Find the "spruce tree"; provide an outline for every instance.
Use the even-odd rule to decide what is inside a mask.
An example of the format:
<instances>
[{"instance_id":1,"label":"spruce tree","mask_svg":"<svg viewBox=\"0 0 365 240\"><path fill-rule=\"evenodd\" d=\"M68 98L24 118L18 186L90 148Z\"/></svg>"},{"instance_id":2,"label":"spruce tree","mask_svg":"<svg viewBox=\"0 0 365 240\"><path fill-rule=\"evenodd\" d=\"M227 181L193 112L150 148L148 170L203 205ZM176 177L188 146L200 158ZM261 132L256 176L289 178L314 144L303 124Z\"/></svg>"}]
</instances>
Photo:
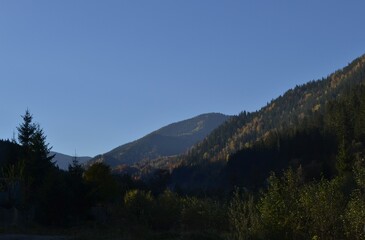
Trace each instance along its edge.
<instances>
[{"instance_id":1,"label":"spruce tree","mask_svg":"<svg viewBox=\"0 0 365 240\"><path fill-rule=\"evenodd\" d=\"M35 126L35 130L33 136L31 140L31 146L30 146L32 151L38 159L39 160L48 164L53 164L52 161L55 155L51 155L50 152L52 148L53 147L49 147L49 145L46 141L46 135L45 135L43 130L38 123Z\"/></svg>"},{"instance_id":2,"label":"spruce tree","mask_svg":"<svg viewBox=\"0 0 365 240\"><path fill-rule=\"evenodd\" d=\"M18 128L17 126L18 134L18 138L19 142L23 147L28 148L31 144L32 138L35 132L36 128L35 124L32 122L33 118L28 109L27 108L25 115L22 116L23 120L23 122Z\"/></svg>"},{"instance_id":3,"label":"spruce tree","mask_svg":"<svg viewBox=\"0 0 365 240\"><path fill-rule=\"evenodd\" d=\"M76 152L75 155L73 158L72 164L69 164L68 168L69 172L72 176L77 177L81 179L82 177L82 173L83 175L84 169L83 170L82 166L78 160L77 155L76 157Z\"/></svg>"},{"instance_id":4,"label":"spruce tree","mask_svg":"<svg viewBox=\"0 0 365 240\"><path fill-rule=\"evenodd\" d=\"M33 122L33 117L27 109L24 116L22 116L23 122L17 127L18 133L18 139L23 148L22 155L22 161L24 161L24 169L25 185L24 189L25 193L25 198L27 203L34 203L39 195L39 191L41 187L44 183L46 175L54 168L54 164L52 162L54 155L50 154L51 147L46 142L46 137L43 131L39 125Z\"/></svg>"}]
</instances>

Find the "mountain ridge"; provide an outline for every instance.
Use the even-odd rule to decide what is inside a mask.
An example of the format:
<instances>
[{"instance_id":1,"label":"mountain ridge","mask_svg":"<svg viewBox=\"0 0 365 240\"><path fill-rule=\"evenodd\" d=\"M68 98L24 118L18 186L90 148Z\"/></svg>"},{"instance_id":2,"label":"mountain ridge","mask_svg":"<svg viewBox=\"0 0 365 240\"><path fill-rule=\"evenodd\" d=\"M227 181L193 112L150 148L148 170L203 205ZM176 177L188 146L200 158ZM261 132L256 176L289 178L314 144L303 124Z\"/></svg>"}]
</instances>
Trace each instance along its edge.
<instances>
[{"instance_id":1,"label":"mountain ridge","mask_svg":"<svg viewBox=\"0 0 365 240\"><path fill-rule=\"evenodd\" d=\"M119 146L104 154L98 155L89 161L87 165L91 165L96 162L103 162L113 167L120 165L131 165L138 162L151 160L162 157L166 157L178 155L185 152L196 143L202 140L214 129L231 117L220 113L206 113L184 120L167 125L158 129L137 140Z\"/></svg>"},{"instance_id":2,"label":"mountain ridge","mask_svg":"<svg viewBox=\"0 0 365 240\"><path fill-rule=\"evenodd\" d=\"M225 144L218 154L218 157L216 151L211 152L207 152L208 157L213 161L226 159L228 155L232 154L238 150L249 146L251 143L268 134L270 130L279 130L290 126L294 126L304 119L307 111L314 112L319 111L323 111L325 105L328 100L335 99L345 89L360 83L364 81L365 71L365 55L363 55L356 59L345 67L332 73L328 77L315 81L310 81L287 91L282 95L275 99L259 110L251 113L244 112L237 116L241 123L234 133ZM204 141L192 149L188 154L194 155L196 151L200 152L199 146L203 145ZM345 81L353 76L352 81Z\"/></svg>"},{"instance_id":3,"label":"mountain ridge","mask_svg":"<svg viewBox=\"0 0 365 240\"><path fill-rule=\"evenodd\" d=\"M252 147L258 147L265 146L265 142L277 142L277 148L280 149L280 139L283 131L297 132L297 128L306 129L312 129L310 125L318 121L323 121L323 115L327 107L327 104L332 102L344 95L350 90L365 84L365 54L350 63L345 67L330 74L325 78L300 85L290 89L257 111L249 113L244 111L237 116L232 117L227 121L216 129L200 143L196 145L186 154L173 159L169 159L169 163L165 165L163 160L154 164L163 168L168 168L173 165L172 174L172 184L180 186L190 187L195 185L203 188L208 186L212 187L212 183L224 172L227 164L234 160L233 169L239 172L237 176L245 175L248 167L254 166L255 162L249 163L241 156L250 156ZM277 167L289 167L281 164L270 163L270 165ZM256 164L268 163L268 159ZM256 171L259 171L259 166L255 166ZM225 175L228 179L233 176ZM267 166L260 166L267 170ZM249 159L251 162L255 159ZM236 182L231 179L230 182ZM236 168L239 166L244 168Z\"/></svg>"}]
</instances>

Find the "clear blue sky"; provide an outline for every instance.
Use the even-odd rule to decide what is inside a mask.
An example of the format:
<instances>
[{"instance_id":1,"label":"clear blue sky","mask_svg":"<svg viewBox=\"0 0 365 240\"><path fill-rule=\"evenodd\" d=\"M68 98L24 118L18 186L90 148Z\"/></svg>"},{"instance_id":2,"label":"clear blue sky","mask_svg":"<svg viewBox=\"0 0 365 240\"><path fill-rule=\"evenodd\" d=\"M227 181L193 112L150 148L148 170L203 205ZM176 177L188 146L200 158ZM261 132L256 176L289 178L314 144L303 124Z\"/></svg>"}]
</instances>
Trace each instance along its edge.
<instances>
[{"instance_id":1,"label":"clear blue sky","mask_svg":"<svg viewBox=\"0 0 365 240\"><path fill-rule=\"evenodd\" d=\"M227 114L236 114L244 110L252 111L258 109L290 88L314 79L318 79L346 65L355 58L365 53L365 22L364 17L365 1L307 0L303 1L257 0L166 0L94 1L90 0L24 1L2 0L0 4L0 138L10 138L21 120L20 116L29 108L35 119L43 127L54 150L72 155L76 149L78 155L94 155L108 151L117 146L138 138L164 125L208 112L221 112Z\"/></svg>"}]
</instances>

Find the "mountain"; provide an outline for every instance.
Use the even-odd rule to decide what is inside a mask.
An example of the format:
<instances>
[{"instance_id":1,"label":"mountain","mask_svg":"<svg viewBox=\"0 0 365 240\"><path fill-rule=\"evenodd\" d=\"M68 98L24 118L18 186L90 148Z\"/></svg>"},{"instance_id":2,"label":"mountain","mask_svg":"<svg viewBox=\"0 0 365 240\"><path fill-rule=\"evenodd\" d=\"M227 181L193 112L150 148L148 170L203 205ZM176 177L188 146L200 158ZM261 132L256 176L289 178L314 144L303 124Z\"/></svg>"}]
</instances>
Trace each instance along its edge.
<instances>
[{"instance_id":1,"label":"mountain","mask_svg":"<svg viewBox=\"0 0 365 240\"><path fill-rule=\"evenodd\" d=\"M53 159L53 160L58 167L63 170L68 170L69 163L70 164L71 164L74 158L74 156L71 156L56 152L51 152L51 155L55 154L55 156ZM81 165L85 163L91 159L91 157L83 156L81 157L77 156L77 159Z\"/></svg>"},{"instance_id":2,"label":"mountain","mask_svg":"<svg viewBox=\"0 0 365 240\"><path fill-rule=\"evenodd\" d=\"M203 141L194 147L184 158L185 162L189 164L206 160L213 161L226 160L232 154L267 136L271 132L297 126L306 119L306 117L316 112L323 113L328 102L344 94L345 90L356 86L365 82L365 54L363 56L355 60L346 67L320 80L312 81L289 90L282 95L272 101L258 111L250 113L245 112L233 117L228 121L216 129Z\"/></svg>"},{"instance_id":3,"label":"mountain","mask_svg":"<svg viewBox=\"0 0 365 240\"><path fill-rule=\"evenodd\" d=\"M207 113L185 120L171 124L153 132L137 140L118 147L104 154L97 156L88 162L89 165L95 162L103 162L109 165L113 168L120 165L131 165L143 161L150 161L159 158L172 156L182 154L189 150L192 146L202 140L216 128L227 120L229 116L218 113Z\"/></svg>"},{"instance_id":4,"label":"mountain","mask_svg":"<svg viewBox=\"0 0 365 240\"><path fill-rule=\"evenodd\" d=\"M289 90L256 112L242 112L238 116L234 116L216 129L200 143L196 145L186 154L169 160L169 163L176 162L181 165L172 172L172 180L175 185L188 187L197 186L204 188L213 185L214 180L228 176L227 167L229 166L231 171L235 170L238 177L252 175L252 172L257 176L261 174L266 175L272 170L288 167L287 163L295 159L289 159L285 162L278 162L281 158L267 154L264 161L260 162L256 160L264 157L256 155L260 147L265 149L268 145L259 145L270 141L277 144L276 149L280 150L283 146L279 140L284 137L288 139L297 139L300 135L304 139L308 131L312 131L313 125L317 126L312 135L320 134L320 139L326 139L327 135L321 134L325 125L323 121L327 118L329 105L343 96L349 91L365 84L365 54L352 62L347 66L320 80L312 81ZM317 143L321 146L321 142L314 141L316 138L301 147L310 151L311 143ZM163 159L157 165L164 167ZM292 132L294 136L284 135L288 132ZM302 155L296 160L300 163ZM304 129L302 134L298 129ZM253 166L256 170L250 172ZM237 180L229 179L232 183ZM287 156L291 154L288 149ZM285 142L290 145L290 140ZM331 149L332 154L337 155ZM332 129L335 133L337 129ZM269 146L275 148L273 144ZM266 166L270 162L270 167ZM329 141L329 145L333 144Z\"/></svg>"}]
</instances>

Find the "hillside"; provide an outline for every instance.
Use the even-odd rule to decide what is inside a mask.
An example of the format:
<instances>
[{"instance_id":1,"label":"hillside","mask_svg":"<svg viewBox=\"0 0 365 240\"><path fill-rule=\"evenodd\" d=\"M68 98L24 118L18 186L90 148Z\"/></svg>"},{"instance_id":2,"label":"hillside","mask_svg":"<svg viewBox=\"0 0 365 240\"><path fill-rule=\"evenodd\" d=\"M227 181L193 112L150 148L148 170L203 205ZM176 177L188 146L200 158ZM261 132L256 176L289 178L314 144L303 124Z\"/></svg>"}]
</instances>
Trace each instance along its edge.
<instances>
[{"instance_id":1,"label":"hillside","mask_svg":"<svg viewBox=\"0 0 365 240\"><path fill-rule=\"evenodd\" d=\"M250 113L243 112L237 116L233 117L228 121L214 131L207 138L192 149L184 158L185 162L191 164L204 160L214 161L227 160L230 155L248 146L262 138L265 138L271 132L297 126L308 116L316 112L322 113L325 109L325 105L330 101L335 99L343 94L345 90L365 82L365 54L351 63L346 67L320 80L312 81L289 90L281 96L273 100L259 111Z\"/></svg>"},{"instance_id":2,"label":"hillside","mask_svg":"<svg viewBox=\"0 0 365 240\"><path fill-rule=\"evenodd\" d=\"M186 152L195 144L202 140L210 133L230 117L219 113L209 113L207 114L203 114L193 118L171 124L153 132L138 140L120 146L104 154L96 156L87 164L91 164L95 162L103 162L113 167L120 165L130 165L142 161L147 161L162 157L178 155Z\"/></svg>"},{"instance_id":3,"label":"hillside","mask_svg":"<svg viewBox=\"0 0 365 240\"><path fill-rule=\"evenodd\" d=\"M275 157L269 154L265 157L265 161L259 163L256 159L262 158L248 152L256 148L263 148L267 146L257 146L263 142L275 142L279 150L281 146L280 137L293 140L300 129L304 129L303 136L308 135L307 131L312 131L313 125L317 126L313 134L322 135L313 138L318 145L322 144L321 140L326 137L321 132L325 126L323 122L328 113L328 105L343 96L347 92L365 83L365 56L361 56L346 67L320 80L312 81L289 90L281 96L273 100L260 110L252 113L243 112L237 116L233 117L215 130L203 141L190 150L188 154L169 160L170 163L175 161L182 164L172 172L173 183L188 187L193 185L202 187L214 184L214 180L227 174L234 169L238 178L242 179L242 176L264 175L259 179L265 179L267 173L275 169L285 168L291 160L287 159L279 163L274 160L284 158L279 154ZM312 152L310 141L301 148ZM293 132L293 137L284 136L286 132ZM231 167L230 171L226 171L226 163ZM160 162L159 166L167 166ZM285 154L289 156L290 149ZM322 160L317 155L315 159ZM252 158L246 156L257 156ZM287 139L287 144L291 143ZM332 146L329 141L328 145Z\"/></svg>"}]
</instances>

